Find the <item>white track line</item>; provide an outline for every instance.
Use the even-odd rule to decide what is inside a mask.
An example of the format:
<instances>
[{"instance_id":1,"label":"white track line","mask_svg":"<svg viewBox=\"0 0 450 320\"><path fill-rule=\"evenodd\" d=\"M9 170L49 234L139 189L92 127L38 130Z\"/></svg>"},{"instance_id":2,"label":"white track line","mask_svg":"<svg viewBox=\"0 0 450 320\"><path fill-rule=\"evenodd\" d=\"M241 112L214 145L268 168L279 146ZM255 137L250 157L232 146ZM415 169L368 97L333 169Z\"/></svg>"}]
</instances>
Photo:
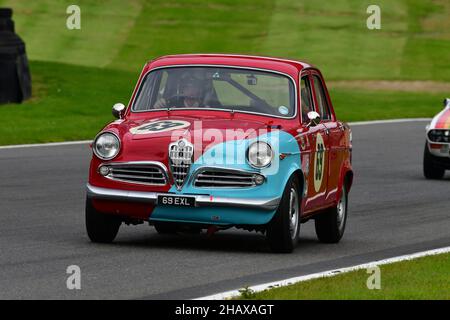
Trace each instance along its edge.
<instances>
[{"instance_id":1,"label":"white track line","mask_svg":"<svg viewBox=\"0 0 450 320\"><path fill-rule=\"evenodd\" d=\"M340 274L362 269L366 269L374 266L388 264L403 261L415 259L422 257L446 253L450 252L450 247L445 247L443 248L435 249L412 254L399 256L376 261L374 261L358 265L332 270L301 276L263 284L247 287L255 292L260 292L275 287L279 287L289 285L296 283L319 278L330 277ZM196 300L221 300L239 296L240 294L239 289L238 289L193 299Z\"/></svg>"},{"instance_id":2,"label":"white track line","mask_svg":"<svg viewBox=\"0 0 450 320\"><path fill-rule=\"evenodd\" d=\"M430 121L433 119L431 118L407 118L403 119L399 119L381 120L367 121L349 122L350 127L351 126L369 125L376 124L381 124L398 123L417 122L421 122Z\"/></svg>"},{"instance_id":3,"label":"white track line","mask_svg":"<svg viewBox=\"0 0 450 320\"><path fill-rule=\"evenodd\" d=\"M64 142L46 143L32 144L28 144L12 145L0 146L0 150L3 149L15 149L19 148L40 147L49 147L62 146L73 145L88 144L92 142L92 140L83 140L81 141L70 141Z\"/></svg>"},{"instance_id":4,"label":"white track line","mask_svg":"<svg viewBox=\"0 0 450 320\"><path fill-rule=\"evenodd\" d=\"M47 147L64 146L71 145L88 144L92 142L92 140L84 140L80 141L72 141L62 142L48 143L30 144L8 145L4 146L0 146L0 150L3 149L27 148L32 147ZM382 124L395 123L414 122L431 121L431 118L413 118L409 119L401 119L381 120L371 121L349 122L349 126L359 126L363 125Z\"/></svg>"}]
</instances>

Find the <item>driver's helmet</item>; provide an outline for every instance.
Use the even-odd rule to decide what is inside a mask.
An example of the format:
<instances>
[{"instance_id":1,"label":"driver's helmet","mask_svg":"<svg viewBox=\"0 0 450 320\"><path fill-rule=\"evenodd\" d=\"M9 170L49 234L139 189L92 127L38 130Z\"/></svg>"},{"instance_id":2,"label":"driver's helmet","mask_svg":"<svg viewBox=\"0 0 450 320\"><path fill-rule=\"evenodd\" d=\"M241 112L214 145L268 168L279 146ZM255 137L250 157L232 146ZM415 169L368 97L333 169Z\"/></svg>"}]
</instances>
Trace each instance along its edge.
<instances>
[{"instance_id":1,"label":"driver's helmet","mask_svg":"<svg viewBox=\"0 0 450 320\"><path fill-rule=\"evenodd\" d=\"M202 104L204 89L204 77L202 80L201 75L194 74L196 73L192 72L183 75L180 79L180 96L184 99L185 105L190 106L198 106Z\"/></svg>"},{"instance_id":2,"label":"driver's helmet","mask_svg":"<svg viewBox=\"0 0 450 320\"><path fill-rule=\"evenodd\" d=\"M197 98L201 98L202 96L202 86L201 82L193 80L189 80L186 82L181 84L180 89L180 95L184 97Z\"/></svg>"}]
</instances>

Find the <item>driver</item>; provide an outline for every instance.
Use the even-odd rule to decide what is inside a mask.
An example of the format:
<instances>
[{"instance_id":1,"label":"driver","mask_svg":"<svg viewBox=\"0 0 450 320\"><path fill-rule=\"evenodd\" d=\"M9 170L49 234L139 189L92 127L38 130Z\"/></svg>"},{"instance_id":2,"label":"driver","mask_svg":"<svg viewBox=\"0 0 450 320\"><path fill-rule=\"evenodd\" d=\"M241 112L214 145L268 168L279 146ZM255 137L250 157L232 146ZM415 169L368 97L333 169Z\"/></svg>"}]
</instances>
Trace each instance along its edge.
<instances>
[{"instance_id":1,"label":"driver","mask_svg":"<svg viewBox=\"0 0 450 320\"><path fill-rule=\"evenodd\" d=\"M182 84L179 95L169 99L162 98L157 101L154 106L155 109L161 108L172 107L170 106L177 107L193 108L202 107L203 95L203 89L202 82L191 79L186 82L187 83Z\"/></svg>"}]
</instances>

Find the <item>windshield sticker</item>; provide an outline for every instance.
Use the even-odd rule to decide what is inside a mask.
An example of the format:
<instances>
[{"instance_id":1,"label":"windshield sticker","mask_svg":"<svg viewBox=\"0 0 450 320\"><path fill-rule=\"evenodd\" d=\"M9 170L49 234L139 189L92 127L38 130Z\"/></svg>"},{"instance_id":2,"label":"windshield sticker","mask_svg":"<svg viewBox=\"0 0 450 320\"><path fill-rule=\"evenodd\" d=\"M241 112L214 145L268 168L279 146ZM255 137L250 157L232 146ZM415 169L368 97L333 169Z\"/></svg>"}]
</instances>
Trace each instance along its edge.
<instances>
[{"instance_id":1,"label":"windshield sticker","mask_svg":"<svg viewBox=\"0 0 450 320\"><path fill-rule=\"evenodd\" d=\"M141 125L130 129L130 132L135 135L144 134L158 133L168 131L185 128L191 125L189 122L178 120L161 120L155 121L145 123Z\"/></svg>"},{"instance_id":2,"label":"windshield sticker","mask_svg":"<svg viewBox=\"0 0 450 320\"><path fill-rule=\"evenodd\" d=\"M287 115L289 113L289 109L285 106L280 106L278 109L279 113L283 115Z\"/></svg>"}]
</instances>

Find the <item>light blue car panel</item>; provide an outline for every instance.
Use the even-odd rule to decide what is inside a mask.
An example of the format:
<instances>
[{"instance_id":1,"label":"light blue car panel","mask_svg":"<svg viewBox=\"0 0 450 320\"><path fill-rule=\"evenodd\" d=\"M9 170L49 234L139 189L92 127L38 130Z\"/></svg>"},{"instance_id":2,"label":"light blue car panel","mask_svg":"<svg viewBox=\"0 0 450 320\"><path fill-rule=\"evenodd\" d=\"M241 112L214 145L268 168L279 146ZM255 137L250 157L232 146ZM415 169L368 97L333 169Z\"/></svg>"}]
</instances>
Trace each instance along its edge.
<instances>
[{"instance_id":1,"label":"light blue car panel","mask_svg":"<svg viewBox=\"0 0 450 320\"><path fill-rule=\"evenodd\" d=\"M272 131L251 139L233 140L216 144L210 148L191 165L187 182L180 191L173 185L168 192L181 195L207 195L215 197L246 198L254 199L263 198L281 198L286 184L291 175L297 170L301 169L300 151L297 140L290 134L282 130ZM162 221L202 223L206 224L225 225L248 224L259 225L269 223L277 210L272 211L233 207L199 207L183 208L172 206L155 206L149 220ZM200 188L193 185L192 175L196 170L205 166L210 167L220 167L243 170L260 173L266 176L266 181L260 186L241 188ZM273 147L274 158L270 166L260 170L251 167L246 160L246 153L249 146L257 140L267 142ZM281 152L287 155L282 161L278 156Z\"/></svg>"}]
</instances>

